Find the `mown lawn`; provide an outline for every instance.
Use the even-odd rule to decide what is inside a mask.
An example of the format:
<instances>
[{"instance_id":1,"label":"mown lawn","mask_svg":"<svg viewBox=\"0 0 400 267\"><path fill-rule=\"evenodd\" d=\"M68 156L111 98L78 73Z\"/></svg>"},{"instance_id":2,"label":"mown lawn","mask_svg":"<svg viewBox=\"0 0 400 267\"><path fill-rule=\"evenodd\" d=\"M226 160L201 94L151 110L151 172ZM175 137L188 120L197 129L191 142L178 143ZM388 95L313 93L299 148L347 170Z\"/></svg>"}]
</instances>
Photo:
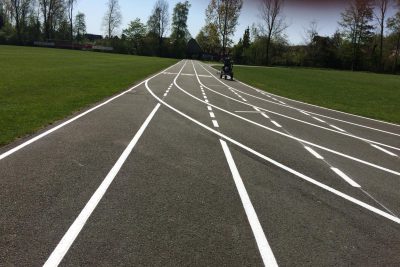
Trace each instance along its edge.
<instances>
[{"instance_id":1,"label":"mown lawn","mask_svg":"<svg viewBox=\"0 0 400 267\"><path fill-rule=\"evenodd\" d=\"M337 110L395 123L400 123L400 76L359 72L340 71L302 68L276 68L254 67L246 67L236 66L234 68L236 78L248 84L275 94L297 100Z\"/></svg>"},{"instance_id":2,"label":"mown lawn","mask_svg":"<svg viewBox=\"0 0 400 267\"><path fill-rule=\"evenodd\" d=\"M74 113L87 106L128 88L136 82L177 62L178 60L149 57L143 57L100 53L40 48L4 46L0 46L0 145L6 144L17 138L30 134L45 126Z\"/></svg>"}]
</instances>

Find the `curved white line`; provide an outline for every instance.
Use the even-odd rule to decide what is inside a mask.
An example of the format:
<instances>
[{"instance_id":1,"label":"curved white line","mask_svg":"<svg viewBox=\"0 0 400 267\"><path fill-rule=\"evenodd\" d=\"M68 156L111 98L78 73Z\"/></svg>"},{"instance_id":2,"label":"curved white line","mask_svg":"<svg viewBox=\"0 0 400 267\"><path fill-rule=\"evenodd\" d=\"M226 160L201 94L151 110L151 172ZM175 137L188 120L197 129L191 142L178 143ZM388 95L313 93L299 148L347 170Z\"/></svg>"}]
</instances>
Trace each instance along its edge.
<instances>
[{"instance_id":1,"label":"curved white line","mask_svg":"<svg viewBox=\"0 0 400 267\"><path fill-rule=\"evenodd\" d=\"M374 207L359 200L337 190L328 186L309 177L274 160L252 149L229 137L205 125L198 121L175 108L165 102L155 95L146 83L146 88L151 95L158 101L162 104L178 114L183 117L189 120L212 133L229 142L270 163L300 178L325 190L345 199L374 213L390 220L400 225L400 218L394 216Z\"/></svg>"},{"instance_id":2,"label":"curved white line","mask_svg":"<svg viewBox=\"0 0 400 267\"><path fill-rule=\"evenodd\" d=\"M197 78L198 80L201 85L208 90L216 94L220 95L224 97L240 103L249 106L254 107L254 106L262 110L276 115L282 117L302 123L332 132L347 136L367 142L372 143L390 148L395 150L399 150L400 152L400 148L395 147L388 145L375 141L360 137L348 133L335 130L321 126L308 122L298 119L285 115L257 106L236 99L216 91L208 87L202 83L198 77ZM195 71L197 74L196 70Z\"/></svg>"},{"instance_id":3,"label":"curved white line","mask_svg":"<svg viewBox=\"0 0 400 267\"><path fill-rule=\"evenodd\" d=\"M245 118L226 110L215 105L210 103L206 103L206 102L192 95L188 92L181 88L177 83L175 78L174 82L175 86L184 93L202 103L215 108L230 115L260 127L278 134L289 138L312 146L331 153L344 157L363 164L398 176L400 176L400 172L395 171L378 165L373 163L368 162L351 156L331 149L321 146L299 138L287 134L268 127Z\"/></svg>"},{"instance_id":4,"label":"curved white line","mask_svg":"<svg viewBox=\"0 0 400 267\"><path fill-rule=\"evenodd\" d=\"M383 121L366 117L358 115L348 113L344 112L315 105L303 102L285 97L281 96L268 92L269 94L291 101L311 106L319 108L352 116L377 122L386 124L398 127L400 127L400 125L398 124ZM298 108L292 107L288 107L295 109L305 111L312 114L327 118L345 123L351 124L357 126L374 130L386 133L400 136L399 134L394 133L387 131L371 127L360 124L355 123L339 119L328 116L313 112L308 111ZM259 89L240 81L236 79L237 82L258 92L263 90ZM198 64L202 67L208 72L216 79L218 79L201 64ZM245 94L247 94L237 89L232 87L234 89ZM249 94L248 95L258 98L259 97ZM266 99L261 98L261 99L266 100Z\"/></svg>"}]
</instances>

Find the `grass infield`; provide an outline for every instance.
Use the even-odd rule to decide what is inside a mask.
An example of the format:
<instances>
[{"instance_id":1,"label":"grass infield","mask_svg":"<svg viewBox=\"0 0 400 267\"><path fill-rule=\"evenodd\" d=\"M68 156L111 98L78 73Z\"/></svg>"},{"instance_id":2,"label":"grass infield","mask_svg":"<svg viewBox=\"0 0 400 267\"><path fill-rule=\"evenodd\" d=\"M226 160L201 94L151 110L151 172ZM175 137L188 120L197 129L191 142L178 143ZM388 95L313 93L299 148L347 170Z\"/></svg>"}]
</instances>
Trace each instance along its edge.
<instances>
[{"instance_id":1,"label":"grass infield","mask_svg":"<svg viewBox=\"0 0 400 267\"><path fill-rule=\"evenodd\" d=\"M87 106L126 89L136 82L177 62L177 60L151 57L145 57L100 53L42 48L0 46L0 145L4 145L19 137L31 134L43 127L72 114Z\"/></svg>"},{"instance_id":2,"label":"grass infield","mask_svg":"<svg viewBox=\"0 0 400 267\"><path fill-rule=\"evenodd\" d=\"M370 73L300 68L276 68L256 67L234 66L235 77L244 82L255 87L262 89L274 94L316 105L367 117L396 123L400 123L400 76Z\"/></svg>"}]
</instances>

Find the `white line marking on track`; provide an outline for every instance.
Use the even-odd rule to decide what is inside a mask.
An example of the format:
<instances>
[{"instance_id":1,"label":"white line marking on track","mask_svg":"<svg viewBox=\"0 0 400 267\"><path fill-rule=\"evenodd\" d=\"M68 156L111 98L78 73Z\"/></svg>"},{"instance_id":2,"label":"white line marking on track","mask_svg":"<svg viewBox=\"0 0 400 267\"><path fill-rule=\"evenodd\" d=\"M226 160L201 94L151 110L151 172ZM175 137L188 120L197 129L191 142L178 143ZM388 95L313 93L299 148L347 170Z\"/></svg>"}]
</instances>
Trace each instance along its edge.
<instances>
[{"instance_id":1,"label":"white line marking on track","mask_svg":"<svg viewBox=\"0 0 400 267\"><path fill-rule=\"evenodd\" d=\"M211 118L215 118L215 114L212 112L209 113Z\"/></svg>"},{"instance_id":2,"label":"white line marking on track","mask_svg":"<svg viewBox=\"0 0 400 267\"><path fill-rule=\"evenodd\" d=\"M378 146L373 144L370 144L371 146L383 152L388 154L389 155L396 157L397 157L397 155L393 153L392 152Z\"/></svg>"},{"instance_id":3,"label":"white line marking on track","mask_svg":"<svg viewBox=\"0 0 400 267\"><path fill-rule=\"evenodd\" d=\"M207 109L210 111L212 111L212 107L211 106L207 106Z\"/></svg>"},{"instance_id":4,"label":"white line marking on track","mask_svg":"<svg viewBox=\"0 0 400 267\"><path fill-rule=\"evenodd\" d=\"M167 95L167 93L166 93L162 96L166 97Z\"/></svg>"},{"instance_id":5,"label":"white line marking on track","mask_svg":"<svg viewBox=\"0 0 400 267\"><path fill-rule=\"evenodd\" d=\"M248 119L226 110L220 107L210 103L209 105L219 110L232 116L264 129L297 141L301 142L331 153L363 164L398 176L400 176L400 172L395 171L373 163L351 156L329 148L319 145L297 137L276 130ZM191 94L180 87L177 83L176 78L174 81L175 86L184 93L200 102L205 103L204 101ZM199 83L201 82L198 78ZM196 73L196 69L194 68L194 69Z\"/></svg>"},{"instance_id":6,"label":"white line marking on track","mask_svg":"<svg viewBox=\"0 0 400 267\"><path fill-rule=\"evenodd\" d=\"M346 131L334 125L332 125L330 124L329 126L340 131L345 132L346 132Z\"/></svg>"},{"instance_id":7,"label":"white line marking on track","mask_svg":"<svg viewBox=\"0 0 400 267\"><path fill-rule=\"evenodd\" d=\"M280 128L282 127L280 124L273 120L270 121L276 126Z\"/></svg>"},{"instance_id":8,"label":"white line marking on track","mask_svg":"<svg viewBox=\"0 0 400 267\"><path fill-rule=\"evenodd\" d=\"M278 266L275 257L269 244L266 237L257 215L255 210L252 204L242 179L233 158L228 146L226 142L221 139L220 138L220 142L224 152L227 161L235 183L237 189L242 203L250 225L260 252L264 265L270 267Z\"/></svg>"},{"instance_id":9,"label":"white line marking on track","mask_svg":"<svg viewBox=\"0 0 400 267\"><path fill-rule=\"evenodd\" d=\"M298 111L304 114L309 116L309 114L302 110L300 110Z\"/></svg>"},{"instance_id":10,"label":"white line marking on track","mask_svg":"<svg viewBox=\"0 0 400 267\"><path fill-rule=\"evenodd\" d=\"M262 112L256 111L234 111L237 113L260 113Z\"/></svg>"},{"instance_id":11,"label":"white line marking on track","mask_svg":"<svg viewBox=\"0 0 400 267\"><path fill-rule=\"evenodd\" d=\"M327 122L319 118L312 116L312 118L320 122L325 123Z\"/></svg>"},{"instance_id":12,"label":"white line marking on track","mask_svg":"<svg viewBox=\"0 0 400 267\"><path fill-rule=\"evenodd\" d=\"M399 218L379 209L372 206L348 195L339 191L320 182L295 170L276 161L256 151L233 139L205 125L179 110L173 107L155 95L153 91L146 84L146 88L151 95L161 103L173 111L185 118L191 121L201 127L213 133L223 139L245 150L286 171L304 180L338 196L381 216L394 222L400 225L400 218ZM174 84L177 85L175 78Z\"/></svg>"},{"instance_id":13,"label":"white line marking on track","mask_svg":"<svg viewBox=\"0 0 400 267\"><path fill-rule=\"evenodd\" d=\"M319 159L324 159L321 155L311 148L307 146L304 146L306 150L307 150L314 156Z\"/></svg>"},{"instance_id":14,"label":"white line marking on track","mask_svg":"<svg viewBox=\"0 0 400 267\"><path fill-rule=\"evenodd\" d=\"M143 81L138 84L119 94L90 109L78 115L43 133L7 151L2 154L0 154L0 160L1 160L20 150L25 147L50 134L82 117L107 104L129 92L145 83L145 81ZM154 78L164 73L162 71L154 75L147 80L149 80ZM167 70L175 66L181 62L181 61L171 66L164 70Z\"/></svg>"},{"instance_id":15,"label":"white line marking on track","mask_svg":"<svg viewBox=\"0 0 400 267\"><path fill-rule=\"evenodd\" d=\"M270 119L270 117L269 116L262 112L261 111L261 115L268 119Z\"/></svg>"},{"instance_id":16,"label":"white line marking on track","mask_svg":"<svg viewBox=\"0 0 400 267\"><path fill-rule=\"evenodd\" d=\"M209 103L209 101L207 100L204 101L207 103Z\"/></svg>"},{"instance_id":17,"label":"white line marking on track","mask_svg":"<svg viewBox=\"0 0 400 267\"><path fill-rule=\"evenodd\" d=\"M219 124L218 124L217 120L212 120L213 125L215 128L219 128Z\"/></svg>"},{"instance_id":18,"label":"white line marking on track","mask_svg":"<svg viewBox=\"0 0 400 267\"><path fill-rule=\"evenodd\" d=\"M375 141L360 137L346 132L347 131L342 131L336 130L308 122L303 120L292 117L276 112L263 108L259 107L257 107L261 110L277 115L281 117L287 118L294 121L308 125L310 125L318 128L343 135L349 136L349 137L364 141L369 143L373 143L378 145L383 146L394 149L400 151L400 148L395 147L388 145ZM201 80L197 77L198 82L203 85L206 89L214 93L222 96L228 99L230 99L236 102L242 103L242 104L250 106L255 106L250 104L231 97L214 90L202 84ZM285 107L289 107L291 106L287 106ZM219 82L223 83L222 81Z\"/></svg>"},{"instance_id":19,"label":"white line marking on track","mask_svg":"<svg viewBox=\"0 0 400 267\"><path fill-rule=\"evenodd\" d=\"M330 168L338 175L351 185L351 186L355 187L360 188L361 186L353 180L340 170L338 168L332 167Z\"/></svg>"},{"instance_id":20,"label":"white line marking on track","mask_svg":"<svg viewBox=\"0 0 400 267\"><path fill-rule=\"evenodd\" d=\"M123 152L118 160L95 192L85 206L63 237L54 250L46 262L43 266L46 267L54 266L58 266L80 232L104 195L116 176L135 146L145 130L156 113L161 105L162 104L158 103L133 138L129 144Z\"/></svg>"},{"instance_id":21,"label":"white line marking on track","mask_svg":"<svg viewBox=\"0 0 400 267\"><path fill-rule=\"evenodd\" d=\"M280 103L284 105L286 105L286 103L281 101L277 101Z\"/></svg>"},{"instance_id":22,"label":"white line marking on track","mask_svg":"<svg viewBox=\"0 0 400 267\"><path fill-rule=\"evenodd\" d=\"M316 107L323 109L332 111L347 115L361 118L386 124L395 126L400 127L400 125L383 121L381 121L361 116L348 113L326 108L320 106L309 104L304 102L298 101L280 96L279 97L286 99L290 101L296 102ZM343 120L332 117L326 116L321 114L308 111L310 114L314 114L320 116L330 119L338 121L357 126L377 131L393 135L400 136L400 134L398 134L391 132L371 127ZM262 100L267 102L274 103L269 100L265 99L243 92L242 91L237 89L232 89L242 93ZM238 80L236 81L254 90L258 91L259 89L256 88L246 84ZM200 66L212 75L202 64L199 64ZM297 110L300 108L290 107L292 106L287 106L285 107ZM223 82L221 81L213 75L213 77L221 83L223 84ZM271 96L266 95L270 98Z\"/></svg>"}]
</instances>

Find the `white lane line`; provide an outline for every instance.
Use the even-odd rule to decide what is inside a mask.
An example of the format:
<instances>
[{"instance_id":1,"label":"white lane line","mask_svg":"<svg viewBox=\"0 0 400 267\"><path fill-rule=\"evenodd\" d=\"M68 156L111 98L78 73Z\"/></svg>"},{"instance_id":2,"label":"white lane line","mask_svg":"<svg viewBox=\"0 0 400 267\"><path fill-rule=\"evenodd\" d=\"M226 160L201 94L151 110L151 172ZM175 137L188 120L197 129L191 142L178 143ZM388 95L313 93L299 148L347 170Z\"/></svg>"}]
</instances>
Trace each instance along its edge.
<instances>
[{"instance_id":1,"label":"white lane line","mask_svg":"<svg viewBox=\"0 0 400 267\"><path fill-rule=\"evenodd\" d=\"M327 131L334 132L339 134L348 136L352 138L364 141L369 143L373 143L378 145L383 146L400 151L400 148L395 147L388 145L375 141L364 138L345 132L336 130L322 126L315 124L302 120L292 117L276 112L257 106L259 109L276 115L282 117L295 121L308 125L310 125ZM248 103L247 103L221 93L210 88L202 84L201 80L197 77L198 82L203 85L206 89L216 94L220 95L224 97L232 100L239 103L250 106L255 106Z\"/></svg>"},{"instance_id":2,"label":"white lane line","mask_svg":"<svg viewBox=\"0 0 400 267\"><path fill-rule=\"evenodd\" d=\"M217 120L212 120L213 125L215 128L219 128L219 124L218 124Z\"/></svg>"},{"instance_id":3,"label":"white lane line","mask_svg":"<svg viewBox=\"0 0 400 267\"><path fill-rule=\"evenodd\" d=\"M211 106L207 106L207 109L210 111L212 111L212 107Z\"/></svg>"},{"instance_id":4,"label":"white lane line","mask_svg":"<svg viewBox=\"0 0 400 267\"><path fill-rule=\"evenodd\" d=\"M314 156L319 159L324 159L321 155L311 148L307 146L304 146L306 150L307 150Z\"/></svg>"},{"instance_id":5,"label":"white lane line","mask_svg":"<svg viewBox=\"0 0 400 267\"><path fill-rule=\"evenodd\" d=\"M215 114L212 112L209 113L211 118L215 118Z\"/></svg>"},{"instance_id":6,"label":"white lane line","mask_svg":"<svg viewBox=\"0 0 400 267\"><path fill-rule=\"evenodd\" d=\"M286 105L286 103L282 101L277 101L280 103L284 105Z\"/></svg>"},{"instance_id":7,"label":"white lane line","mask_svg":"<svg viewBox=\"0 0 400 267\"><path fill-rule=\"evenodd\" d=\"M290 139L295 140L300 142L320 149L331 153L363 164L398 176L400 176L400 172L392 170L376 164L354 157L340 152L305 140L279 131L248 119L226 110L220 107L210 103L209 105L225 113L259 127L264 129L286 137ZM185 90L180 87L177 83L175 78L174 82L175 86L184 93L200 102L205 103L204 101L191 94ZM194 69L196 73L196 69L194 68ZM198 80L200 84L200 80L198 79Z\"/></svg>"},{"instance_id":8,"label":"white lane line","mask_svg":"<svg viewBox=\"0 0 400 267\"><path fill-rule=\"evenodd\" d=\"M162 96L166 97L167 95L167 93L166 93Z\"/></svg>"},{"instance_id":9,"label":"white lane line","mask_svg":"<svg viewBox=\"0 0 400 267\"><path fill-rule=\"evenodd\" d=\"M282 127L280 124L273 120L270 121L276 126L280 128Z\"/></svg>"},{"instance_id":10,"label":"white lane line","mask_svg":"<svg viewBox=\"0 0 400 267\"><path fill-rule=\"evenodd\" d=\"M43 266L46 267L54 266L58 266L80 232L104 195L128 157L152 119L162 104L158 103L138 131L129 144L123 152L118 160L112 168L98 188L92 196L78 216L65 234Z\"/></svg>"},{"instance_id":11,"label":"white lane line","mask_svg":"<svg viewBox=\"0 0 400 267\"><path fill-rule=\"evenodd\" d=\"M272 267L278 266L277 262L270 246L268 242L255 210L252 204L242 179L233 158L228 146L226 142L221 139L220 138L220 142L224 152L227 161L235 183L238 192L250 225L254 236L256 240L257 245L265 266Z\"/></svg>"},{"instance_id":12,"label":"white lane line","mask_svg":"<svg viewBox=\"0 0 400 267\"><path fill-rule=\"evenodd\" d=\"M392 152L378 146L373 144L370 144L371 146L379 150L392 156L397 157L397 155L393 153Z\"/></svg>"},{"instance_id":13,"label":"white lane line","mask_svg":"<svg viewBox=\"0 0 400 267\"><path fill-rule=\"evenodd\" d=\"M340 131L345 132L346 132L346 131L334 125L329 124L329 126Z\"/></svg>"},{"instance_id":14,"label":"white lane line","mask_svg":"<svg viewBox=\"0 0 400 267\"><path fill-rule=\"evenodd\" d=\"M304 114L309 116L309 114L302 110L300 110L298 111Z\"/></svg>"},{"instance_id":15,"label":"white lane line","mask_svg":"<svg viewBox=\"0 0 400 267\"><path fill-rule=\"evenodd\" d=\"M82 113L47 131L21 144L7 151L2 154L0 154L0 160L1 160L9 156L27 146L48 135L67 125L84 116L103 106L124 95L129 92L145 83L147 81L143 81L138 84L119 94L92 108ZM148 79L149 80L150 80L158 76L163 74L163 70ZM165 69L166 70L170 69L182 62L181 61Z\"/></svg>"},{"instance_id":16,"label":"white lane line","mask_svg":"<svg viewBox=\"0 0 400 267\"><path fill-rule=\"evenodd\" d=\"M214 129L207 126L179 110L173 107L155 95L153 91L146 84L146 88L150 94L162 104L183 117L191 121L201 127L213 133L223 139L239 147L260 158L261 158L270 163L312 184L336 195L346 200L364 208L372 212L396 223L400 225L400 218L381 210L359 200L339 191L312 178L297 171L274 160L256 151L233 139L219 132ZM175 79L174 83L177 84Z\"/></svg>"},{"instance_id":17,"label":"white lane line","mask_svg":"<svg viewBox=\"0 0 400 267\"><path fill-rule=\"evenodd\" d=\"M265 113L261 112L261 115L266 118L269 119L271 118L267 115Z\"/></svg>"},{"instance_id":18,"label":"white lane line","mask_svg":"<svg viewBox=\"0 0 400 267\"><path fill-rule=\"evenodd\" d=\"M194 74L182 73L179 75L188 76L194 76Z\"/></svg>"},{"instance_id":19,"label":"white lane line","mask_svg":"<svg viewBox=\"0 0 400 267\"><path fill-rule=\"evenodd\" d=\"M207 103L209 103L209 101L207 100L204 101Z\"/></svg>"},{"instance_id":20,"label":"white lane line","mask_svg":"<svg viewBox=\"0 0 400 267\"><path fill-rule=\"evenodd\" d=\"M344 112L327 108L295 100L291 99L281 96L279 96L279 97L295 102L323 109L328 110L347 115L360 118L378 122L381 123L390 125L400 127L400 125L398 124L391 123L374 119ZM343 120L313 112L309 111L307 111L311 114L317 115L326 118L342 122L360 127L361 127L381 132L393 135L400 136L400 134L398 134L391 132L371 127L351 122ZM266 99L261 98L244 92L235 88L233 89L242 93L267 102L274 103ZM254 90L258 91L260 90L252 86L246 84L238 80L236 81ZM199 64L200 66L208 72L217 80L223 84L225 84L221 81L219 81L219 79L213 75L201 64ZM296 108L291 106L287 106L287 107L292 109L299 110L299 108ZM272 96L266 95L270 98Z\"/></svg>"},{"instance_id":21,"label":"white lane line","mask_svg":"<svg viewBox=\"0 0 400 267\"><path fill-rule=\"evenodd\" d=\"M355 187L360 188L361 186L353 180L340 170L338 168L332 167L330 168L338 175L351 185L351 186Z\"/></svg>"},{"instance_id":22,"label":"white lane line","mask_svg":"<svg viewBox=\"0 0 400 267\"><path fill-rule=\"evenodd\" d=\"M327 122L323 120L316 117L312 116L312 118L320 122L325 123Z\"/></svg>"},{"instance_id":23,"label":"white lane line","mask_svg":"<svg viewBox=\"0 0 400 267\"><path fill-rule=\"evenodd\" d=\"M262 112L256 111L234 111L237 113L260 113Z\"/></svg>"}]
</instances>

